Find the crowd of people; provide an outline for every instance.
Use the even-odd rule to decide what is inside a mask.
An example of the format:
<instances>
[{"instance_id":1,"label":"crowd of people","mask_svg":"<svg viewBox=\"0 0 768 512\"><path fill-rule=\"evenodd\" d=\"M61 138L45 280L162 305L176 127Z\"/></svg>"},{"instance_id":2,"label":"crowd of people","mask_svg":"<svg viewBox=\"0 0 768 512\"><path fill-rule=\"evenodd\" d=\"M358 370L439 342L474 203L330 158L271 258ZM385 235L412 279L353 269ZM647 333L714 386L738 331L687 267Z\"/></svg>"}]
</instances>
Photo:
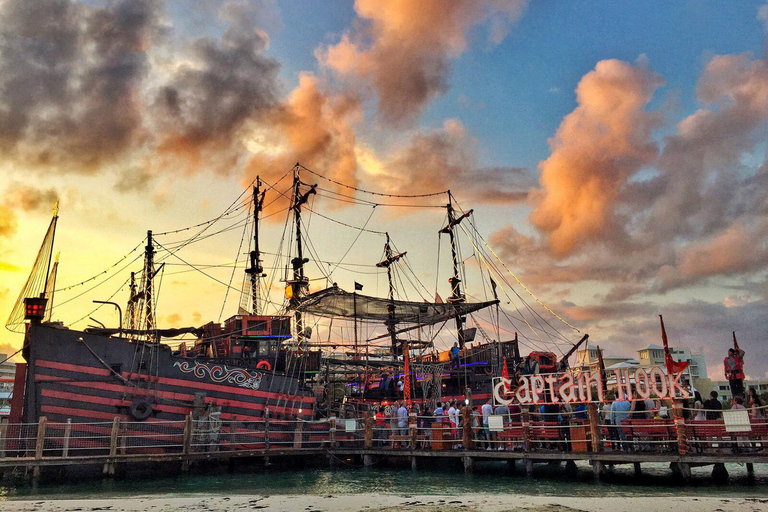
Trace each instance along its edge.
<instances>
[{"instance_id":1,"label":"crowd of people","mask_svg":"<svg viewBox=\"0 0 768 512\"><path fill-rule=\"evenodd\" d=\"M427 448L435 437L435 431L450 432L449 441L453 448L462 448L465 407L471 412L472 438L478 448L490 449L519 448L513 444L501 442L497 434L499 429L491 424L501 425L502 432L509 425L521 425L522 409L518 403L494 406L490 397L480 408L455 401L437 402L433 410L429 405L414 404L410 408L404 400L397 400L392 406L374 408L375 430L375 441L380 445L390 442L393 436L400 437L393 444L407 447L411 431L409 417L414 416L417 437L421 446ZM602 425L608 428L609 437L622 449L628 450L626 420L668 420L672 418L671 403L654 399L634 400L613 397L609 395L608 399L600 407ZM757 389L753 387L744 394L744 352L736 345L724 360L724 370L733 394L733 399L727 407L734 410L745 409L751 418L759 419L768 416L762 400ZM528 408L529 421L552 426L562 433L559 440L561 449L569 450L570 426L587 423L587 404L550 403ZM712 391L706 401L695 388L690 398L683 403L682 414L685 420L701 421L722 419L724 404L720 401L717 391ZM538 373L537 362L526 357L521 368L525 374ZM500 423L490 421L494 415L502 418ZM452 352L453 360L459 359Z\"/></svg>"}]
</instances>

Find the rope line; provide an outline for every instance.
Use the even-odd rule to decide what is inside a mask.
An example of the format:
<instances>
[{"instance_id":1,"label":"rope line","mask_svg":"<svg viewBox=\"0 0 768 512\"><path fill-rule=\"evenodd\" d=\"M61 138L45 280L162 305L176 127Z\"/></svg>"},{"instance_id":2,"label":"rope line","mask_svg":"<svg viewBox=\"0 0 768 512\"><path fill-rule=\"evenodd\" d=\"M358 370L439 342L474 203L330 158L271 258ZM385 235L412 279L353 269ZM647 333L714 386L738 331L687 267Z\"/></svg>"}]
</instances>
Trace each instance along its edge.
<instances>
[{"instance_id":1,"label":"rope line","mask_svg":"<svg viewBox=\"0 0 768 512\"><path fill-rule=\"evenodd\" d=\"M449 193L447 190L433 193L408 195L390 194L370 191L363 189L339 182L309 169L302 165L299 165L300 168L316 176L342 187L371 195L384 197L403 198L418 198L438 196Z\"/></svg>"}]
</instances>

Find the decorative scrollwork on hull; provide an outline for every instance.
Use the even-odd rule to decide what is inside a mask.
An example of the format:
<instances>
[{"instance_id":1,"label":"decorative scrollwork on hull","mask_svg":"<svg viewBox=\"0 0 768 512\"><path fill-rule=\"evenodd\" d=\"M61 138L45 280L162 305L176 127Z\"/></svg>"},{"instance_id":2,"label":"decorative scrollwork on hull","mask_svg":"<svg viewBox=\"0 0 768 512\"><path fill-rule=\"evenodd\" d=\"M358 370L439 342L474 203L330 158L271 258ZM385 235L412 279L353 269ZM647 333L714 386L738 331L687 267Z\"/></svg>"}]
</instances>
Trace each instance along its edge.
<instances>
[{"instance_id":1,"label":"decorative scrollwork on hull","mask_svg":"<svg viewBox=\"0 0 768 512\"><path fill-rule=\"evenodd\" d=\"M188 361L178 361L174 363L174 367L178 367L181 372L186 373L191 373L198 379L210 378L214 383L228 383L236 385L240 387L256 390L259 388L263 375L261 372L249 372L243 369L237 368L230 368L225 365L215 364L203 364L195 362L193 367Z\"/></svg>"}]
</instances>

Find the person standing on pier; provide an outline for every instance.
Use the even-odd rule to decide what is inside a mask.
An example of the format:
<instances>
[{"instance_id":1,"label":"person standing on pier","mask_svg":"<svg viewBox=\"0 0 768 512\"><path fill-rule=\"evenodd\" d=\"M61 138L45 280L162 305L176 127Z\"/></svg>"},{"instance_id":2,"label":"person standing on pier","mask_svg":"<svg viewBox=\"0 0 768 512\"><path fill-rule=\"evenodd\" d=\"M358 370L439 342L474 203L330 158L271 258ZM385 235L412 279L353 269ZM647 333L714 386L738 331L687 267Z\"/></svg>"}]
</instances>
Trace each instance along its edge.
<instances>
[{"instance_id":1,"label":"person standing on pier","mask_svg":"<svg viewBox=\"0 0 768 512\"><path fill-rule=\"evenodd\" d=\"M715 390L710 393L710 399L704 402L705 415L707 420L717 420L721 418L722 405L718 399L718 394Z\"/></svg>"},{"instance_id":2,"label":"person standing on pier","mask_svg":"<svg viewBox=\"0 0 768 512\"><path fill-rule=\"evenodd\" d=\"M755 387L750 387L748 394L748 405L750 417L755 418L761 418L765 417L765 412L762 401Z\"/></svg>"},{"instance_id":3,"label":"person standing on pier","mask_svg":"<svg viewBox=\"0 0 768 512\"><path fill-rule=\"evenodd\" d=\"M495 436L495 433L491 433L489 429L489 418L493 413L492 399L488 398L485 404L481 407L482 419L483 432L483 436L486 442L486 449L490 450L492 446L493 436Z\"/></svg>"},{"instance_id":4,"label":"person standing on pier","mask_svg":"<svg viewBox=\"0 0 768 512\"><path fill-rule=\"evenodd\" d=\"M629 417L632 404L625 398L623 397L614 401L611 407L611 423L615 428L621 442L619 444L623 451L629 451L629 445L626 443L627 437L621 422Z\"/></svg>"},{"instance_id":5,"label":"person standing on pier","mask_svg":"<svg viewBox=\"0 0 768 512\"><path fill-rule=\"evenodd\" d=\"M729 349L728 355L724 360L724 370L726 379L729 381L732 396L744 396L744 387L743 382L744 378L743 365L743 359L745 352L739 348L734 336L734 348Z\"/></svg>"},{"instance_id":6,"label":"person standing on pier","mask_svg":"<svg viewBox=\"0 0 768 512\"><path fill-rule=\"evenodd\" d=\"M405 405L405 401L402 401L397 411L397 422L399 430L399 434L402 436L408 436L409 432L408 423L408 411Z\"/></svg>"}]
</instances>

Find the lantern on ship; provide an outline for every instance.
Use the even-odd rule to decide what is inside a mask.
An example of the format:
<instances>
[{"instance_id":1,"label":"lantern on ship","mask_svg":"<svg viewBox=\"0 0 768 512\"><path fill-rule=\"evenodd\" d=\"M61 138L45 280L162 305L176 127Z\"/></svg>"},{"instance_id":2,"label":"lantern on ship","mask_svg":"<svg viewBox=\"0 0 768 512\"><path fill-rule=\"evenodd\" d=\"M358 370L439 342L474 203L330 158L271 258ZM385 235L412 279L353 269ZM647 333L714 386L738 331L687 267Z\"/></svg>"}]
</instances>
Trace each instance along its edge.
<instances>
[{"instance_id":1,"label":"lantern on ship","mask_svg":"<svg viewBox=\"0 0 768 512\"><path fill-rule=\"evenodd\" d=\"M43 297L29 297L24 299L25 309L25 319L33 321L42 321L45 315L47 302L47 299Z\"/></svg>"}]
</instances>

